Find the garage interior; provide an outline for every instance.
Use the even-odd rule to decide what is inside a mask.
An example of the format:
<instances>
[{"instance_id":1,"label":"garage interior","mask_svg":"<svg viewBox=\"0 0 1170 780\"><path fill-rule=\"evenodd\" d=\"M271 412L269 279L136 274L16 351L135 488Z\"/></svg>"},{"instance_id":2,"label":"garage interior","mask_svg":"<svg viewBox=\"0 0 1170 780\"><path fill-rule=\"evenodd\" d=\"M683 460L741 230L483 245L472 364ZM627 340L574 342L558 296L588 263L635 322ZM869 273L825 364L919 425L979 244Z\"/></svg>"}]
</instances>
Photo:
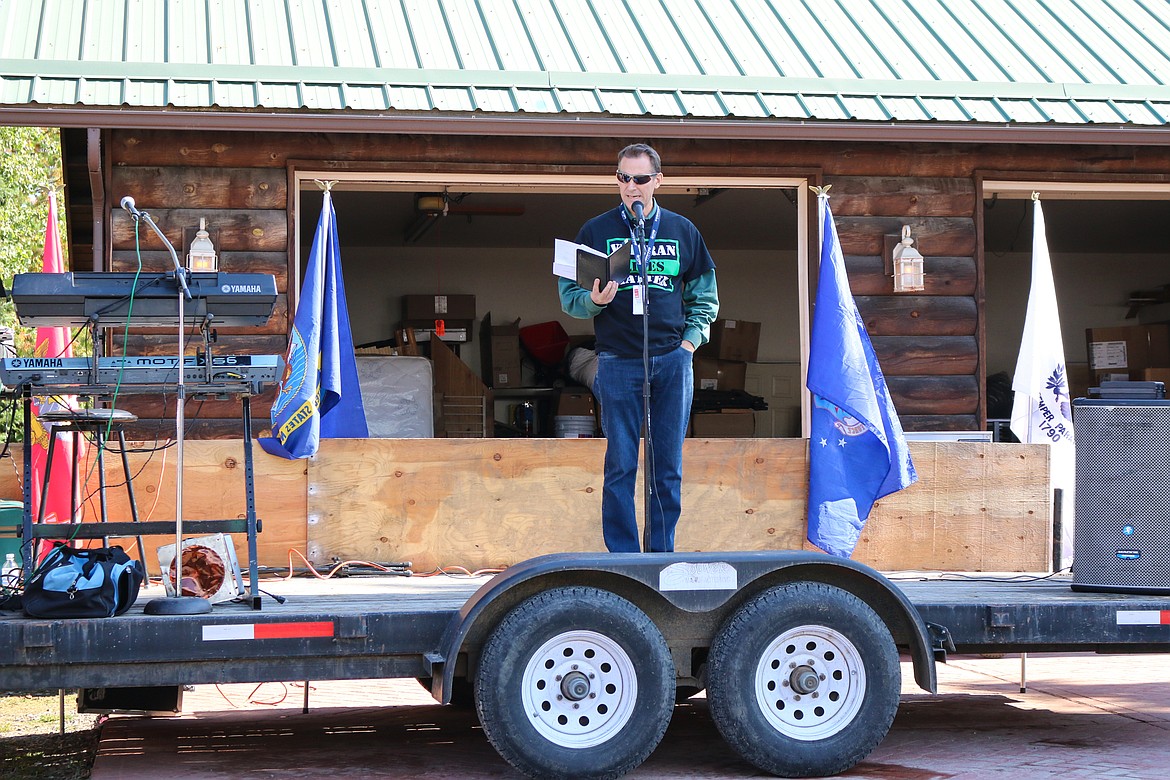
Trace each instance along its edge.
<instances>
[{"instance_id":1,"label":"garage interior","mask_svg":"<svg viewBox=\"0 0 1170 780\"><path fill-rule=\"evenodd\" d=\"M355 345L392 339L402 313L402 296L414 294L475 294L477 320L490 313L493 323L520 321L521 326L557 320L574 340L590 335L591 324L562 314L550 268L554 238L572 239L583 222L615 204L614 192L543 192L517 186L502 192L452 186L393 191L393 184L361 185L341 181L333 191ZM764 398L770 409L756 412L755 437L795 437L800 435L800 284L798 265L799 222L795 187L757 188L670 189L668 176L658 197L663 205L690 218L700 228L718 265L722 318L761 323L758 360L749 367L746 391ZM1142 306L1170 296L1166 226L1170 224L1170 191L1094 191L1087 185L1064 185L1041 194L1060 310L1064 346L1074 397L1085 394L1091 383L1085 329L1145 324L1152 315ZM1026 306L1032 251L1032 205L1027 193L989 188L983 203L985 284L986 376L1014 370ZM300 263L303 269L320 209L321 191L309 180L299 188ZM470 341L454 350L475 375L483 376L477 322ZM524 361L525 386L545 382L532 361ZM447 214L428 210L428 196L445 196ZM509 404L497 398L497 419L508 420ZM919 246L930 274L930 243Z\"/></svg>"}]
</instances>

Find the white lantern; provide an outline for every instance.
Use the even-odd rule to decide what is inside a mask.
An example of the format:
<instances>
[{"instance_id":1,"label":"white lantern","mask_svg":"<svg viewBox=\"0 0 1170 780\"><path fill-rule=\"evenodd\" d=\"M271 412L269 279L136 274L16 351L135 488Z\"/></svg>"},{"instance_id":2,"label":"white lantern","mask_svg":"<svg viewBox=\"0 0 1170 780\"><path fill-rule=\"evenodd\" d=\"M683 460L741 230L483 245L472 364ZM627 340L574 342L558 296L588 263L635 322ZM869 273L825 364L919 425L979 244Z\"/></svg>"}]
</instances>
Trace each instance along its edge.
<instances>
[{"instance_id":1,"label":"white lantern","mask_svg":"<svg viewBox=\"0 0 1170 780\"><path fill-rule=\"evenodd\" d=\"M904 225L902 229L902 237L900 242L894 247L892 259L894 288L894 292L924 291L924 257L912 246L913 242L909 225Z\"/></svg>"},{"instance_id":2,"label":"white lantern","mask_svg":"<svg viewBox=\"0 0 1170 780\"><path fill-rule=\"evenodd\" d=\"M218 270L218 260L214 246L210 239L207 231L205 218L201 218L199 229L190 246L186 265L188 270L194 272L214 272Z\"/></svg>"}]
</instances>

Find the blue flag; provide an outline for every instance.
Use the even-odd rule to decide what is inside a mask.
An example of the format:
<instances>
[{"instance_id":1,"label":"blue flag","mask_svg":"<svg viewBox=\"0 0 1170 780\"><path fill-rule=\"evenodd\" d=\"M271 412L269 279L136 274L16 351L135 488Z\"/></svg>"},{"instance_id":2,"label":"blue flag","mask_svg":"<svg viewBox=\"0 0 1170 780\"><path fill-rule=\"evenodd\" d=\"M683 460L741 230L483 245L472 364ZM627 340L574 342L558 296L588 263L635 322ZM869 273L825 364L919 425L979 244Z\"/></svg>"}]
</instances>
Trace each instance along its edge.
<instances>
[{"instance_id":1,"label":"blue flag","mask_svg":"<svg viewBox=\"0 0 1170 780\"><path fill-rule=\"evenodd\" d=\"M358 378L342 276L335 214L329 192L325 192L320 216L309 257L285 360L286 365L279 392L271 411L273 438L258 440L266 452L290 459L311 457L318 449L320 438L366 438L368 432Z\"/></svg>"},{"instance_id":2,"label":"blue flag","mask_svg":"<svg viewBox=\"0 0 1170 780\"><path fill-rule=\"evenodd\" d=\"M879 498L906 487L917 480L899 420L867 332L850 291L843 256L826 194L819 197L822 229L821 260L811 338L807 386L812 394L809 458L808 541L827 552L840 557L850 557L873 505Z\"/></svg>"}]
</instances>

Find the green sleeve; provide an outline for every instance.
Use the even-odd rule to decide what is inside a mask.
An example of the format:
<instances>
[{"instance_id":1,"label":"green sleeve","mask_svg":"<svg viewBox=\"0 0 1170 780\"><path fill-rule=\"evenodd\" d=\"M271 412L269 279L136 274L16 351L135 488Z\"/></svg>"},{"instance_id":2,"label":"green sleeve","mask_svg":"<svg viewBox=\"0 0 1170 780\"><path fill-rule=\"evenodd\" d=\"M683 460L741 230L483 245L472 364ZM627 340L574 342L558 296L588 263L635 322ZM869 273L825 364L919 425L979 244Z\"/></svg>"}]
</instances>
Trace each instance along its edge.
<instances>
[{"instance_id":1,"label":"green sleeve","mask_svg":"<svg viewBox=\"0 0 1170 780\"><path fill-rule=\"evenodd\" d=\"M559 294L563 311L570 316L579 319L588 319L592 318L605 309L605 305L597 305L590 299L591 291L581 287L575 281L561 277L558 281Z\"/></svg>"},{"instance_id":2,"label":"green sleeve","mask_svg":"<svg viewBox=\"0 0 1170 780\"><path fill-rule=\"evenodd\" d=\"M718 316L719 306L715 270L711 269L698 278L686 284L683 293L685 317L683 340L690 341L696 348L708 342L710 334L710 325Z\"/></svg>"}]
</instances>

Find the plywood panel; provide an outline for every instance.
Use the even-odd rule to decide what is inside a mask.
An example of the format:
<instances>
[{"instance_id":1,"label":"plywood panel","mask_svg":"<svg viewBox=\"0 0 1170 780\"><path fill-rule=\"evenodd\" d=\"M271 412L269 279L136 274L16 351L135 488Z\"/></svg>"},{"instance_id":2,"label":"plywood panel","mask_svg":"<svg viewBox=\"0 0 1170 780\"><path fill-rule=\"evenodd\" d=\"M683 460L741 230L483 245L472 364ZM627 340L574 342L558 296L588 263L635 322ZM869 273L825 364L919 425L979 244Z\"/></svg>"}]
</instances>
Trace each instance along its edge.
<instances>
[{"instance_id":1,"label":"plywood panel","mask_svg":"<svg viewBox=\"0 0 1170 780\"><path fill-rule=\"evenodd\" d=\"M410 560L418 572L446 564L478 568L508 565L544 552L601 550L600 495L604 440L525 440L326 440L308 467L308 552L318 562L334 557L381 561ZM882 569L1045 570L1048 566L1050 528L1047 452L1038 445L912 442L911 451L920 472L920 483L879 503L868 523L854 558ZM678 550L737 550L798 549L803 546L808 443L802 439L688 440L684 446L684 512L677 535Z\"/></svg>"},{"instance_id":2,"label":"plywood panel","mask_svg":"<svg viewBox=\"0 0 1170 780\"><path fill-rule=\"evenodd\" d=\"M878 502L863 532L853 559L884 569L921 569L975 571L1048 571L1051 554L1051 521L1048 450L1045 446L982 443L910 442L910 451L919 475L919 482Z\"/></svg>"},{"instance_id":3,"label":"plywood panel","mask_svg":"<svg viewBox=\"0 0 1170 780\"><path fill-rule=\"evenodd\" d=\"M267 455L255 447L254 458L257 515L264 525L258 537L258 558L263 565L287 566L289 548L305 550L306 480L306 461L291 461ZM245 514L244 459L241 439L186 441L184 449L184 520L244 518ZM175 448L147 452L155 443L131 443L130 465L140 520L166 521L175 519ZM119 454L106 452L108 516L111 521L130 521L131 515ZM22 453L18 451L0 466L0 498L21 499ZM97 497L96 451L89 447L90 461L80 471L90 476L84 494L92 496L85 506L84 522L99 520L100 509ZM171 537L147 537L144 542L154 574L155 549L175 540ZM232 536L241 561L246 561L246 539L240 535ZM132 540L113 541L130 549Z\"/></svg>"},{"instance_id":4,"label":"plywood panel","mask_svg":"<svg viewBox=\"0 0 1170 780\"><path fill-rule=\"evenodd\" d=\"M312 460L288 461L256 452L257 508L265 529L258 539L261 563L284 567L292 547L323 563L334 556L382 562L410 560L418 572L449 564L475 568L507 565L546 552L601 550L600 496L604 440L404 440L325 440ZM882 570L1047 571L1052 543L1048 451L1043 445L913 442L909 446L920 478L918 483L877 503L853 557ZM800 549L804 543L808 442L800 439L690 439L684 445L684 513L676 536L679 551ZM188 441L185 454L184 518L222 519L243 513L242 451L237 441ZM132 459L137 497L144 520L174 518L173 450L168 455L135 453ZM0 470L0 497L19 498L20 452ZM111 488L111 519L129 519L123 489ZM110 485L119 485L121 467L113 457L107 463ZM167 540L150 540L149 550Z\"/></svg>"}]
</instances>

